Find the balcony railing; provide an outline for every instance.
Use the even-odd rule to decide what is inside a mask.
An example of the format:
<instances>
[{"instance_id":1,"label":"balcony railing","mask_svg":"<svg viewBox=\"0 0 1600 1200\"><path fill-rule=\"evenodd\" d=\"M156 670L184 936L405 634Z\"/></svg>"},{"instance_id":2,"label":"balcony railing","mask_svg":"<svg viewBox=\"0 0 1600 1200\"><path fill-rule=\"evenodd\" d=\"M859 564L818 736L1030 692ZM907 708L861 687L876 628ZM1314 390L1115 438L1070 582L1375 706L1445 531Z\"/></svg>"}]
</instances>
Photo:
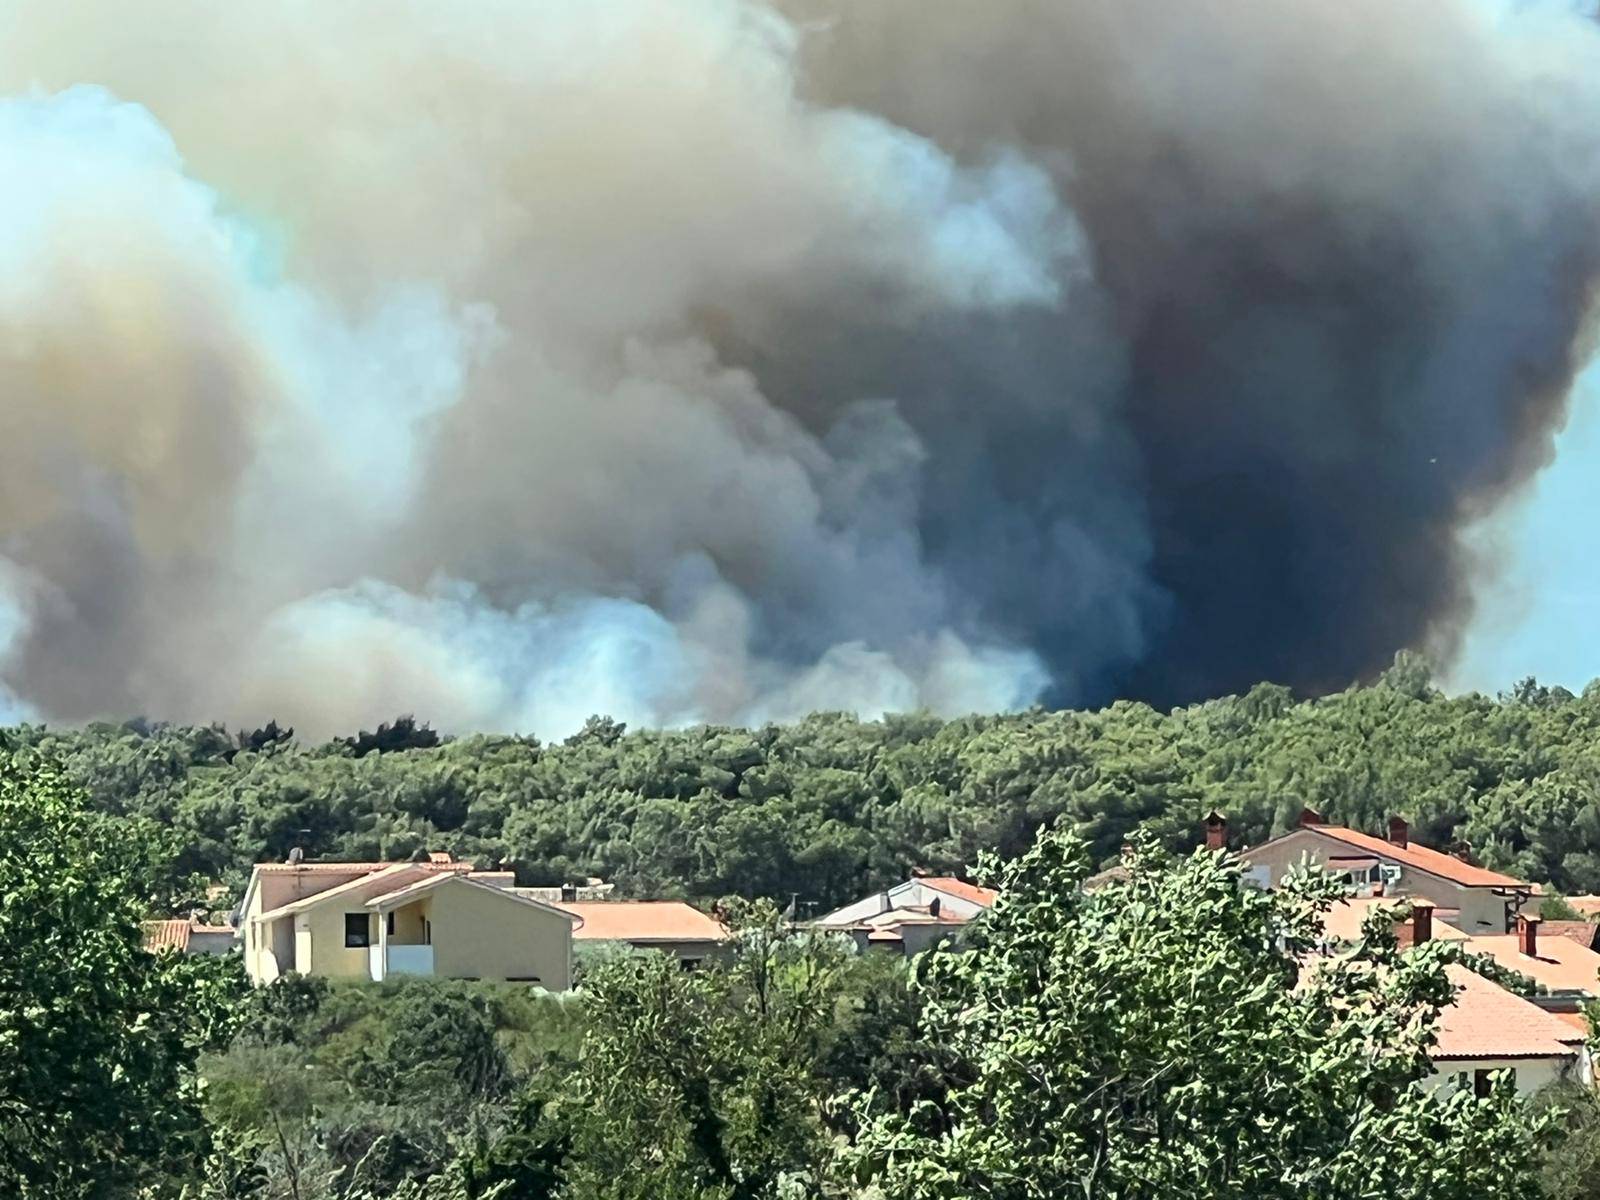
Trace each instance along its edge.
<instances>
[{"instance_id":1,"label":"balcony railing","mask_svg":"<svg viewBox=\"0 0 1600 1200\"><path fill-rule=\"evenodd\" d=\"M380 944L369 947L369 969L372 980L380 981L392 975L415 975L428 976L433 974L434 966L433 946L429 945L413 945L389 943L386 948Z\"/></svg>"}]
</instances>

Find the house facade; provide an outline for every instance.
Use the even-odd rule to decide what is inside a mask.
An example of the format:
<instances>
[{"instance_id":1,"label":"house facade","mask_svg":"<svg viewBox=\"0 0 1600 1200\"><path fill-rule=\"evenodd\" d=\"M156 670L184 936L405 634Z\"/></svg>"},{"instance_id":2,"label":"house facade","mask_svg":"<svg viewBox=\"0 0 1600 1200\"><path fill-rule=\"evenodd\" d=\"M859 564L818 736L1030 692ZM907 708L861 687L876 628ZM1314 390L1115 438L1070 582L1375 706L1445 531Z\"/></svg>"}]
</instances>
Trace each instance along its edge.
<instances>
[{"instance_id":1,"label":"house facade","mask_svg":"<svg viewBox=\"0 0 1600 1200\"><path fill-rule=\"evenodd\" d=\"M1585 1033L1542 1008L1457 964L1445 968L1456 991L1456 1000L1440 1013L1436 1043L1429 1053L1435 1068L1433 1087L1486 1093L1493 1072L1511 1071L1519 1093L1527 1097L1560 1080L1589 1084L1592 1078L1585 1049Z\"/></svg>"},{"instance_id":2,"label":"house facade","mask_svg":"<svg viewBox=\"0 0 1600 1200\"><path fill-rule=\"evenodd\" d=\"M266 984L289 971L328 978L381 980L404 974L531 983L555 992L570 988L573 914L514 891L511 872L481 872L437 854L425 863L260 863L254 869L241 906L240 933L247 973L254 984Z\"/></svg>"},{"instance_id":3,"label":"house facade","mask_svg":"<svg viewBox=\"0 0 1600 1200\"><path fill-rule=\"evenodd\" d=\"M910 957L950 937L989 908L999 896L995 891L950 876L915 876L909 880L821 916L811 923L816 928L849 934L861 949L888 950Z\"/></svg>"},{"instance_id":4,"label":"house facade","mask_svg":"<svg viewBox=\"0 0 1600 1200\"><path fill-rule=\"evenodd\" d=\"M173 952L189 955L222 955L232 952L238 946L235 928L228 925L213 925L192 918L184 919L147 921L143 923L143 942L145 949L155 952Z\"/></svg>"},{"instance_id":5,"label":"house facade","mask_svg":"<svg viewBox=\"0 0 1600 1200\"><path fill-rule=\"evenodd\" d=\"M1347 877L1352 891L1356 895L1425 896L1440 909L1452 911L1454 923L1467 935L1508 933L1523 908L1536 909L1535 889L1527 883L1410 841L1408 824L1398 816L1390 820L1387 839L1325 823L1321 817L1307 809L1297 828L1243 852L1252 881L1265 888L1276 888L1288 872L1304 860L1321 865L1326 871Z\"/></svg>"},{"instance_id":6,"label":"house facade","mask_svg":"<svg viewBox=\"0 0 1600 1200\"><path fill-rule=\"evenodd\" d=\"M1592 1064L1586 1047L1587 1027L1569 1013L1551 1011L1547 996L1523 997L1455 962L1444 967L1455 997L1439 1014L1435 1043L1428 1052L1434 1070L1429 1087L1486 1094L1495 1072L1510 1072L1520 1094L1530 1095L1560 1080L1592 1085ZM1319 953L1330 954L1361 937L1364 925L1376 917L1393 917L1396 939L1402 947L1415 947L1436 939L1447 939L1478 953L1489 952L1480 943L1504 938L1472 939L1437 918L1434 906L1422 899L1397 900L1387 897L1351 897L1334 905L1324 917L1325 940Z\"/></svg>"}]
</instances>

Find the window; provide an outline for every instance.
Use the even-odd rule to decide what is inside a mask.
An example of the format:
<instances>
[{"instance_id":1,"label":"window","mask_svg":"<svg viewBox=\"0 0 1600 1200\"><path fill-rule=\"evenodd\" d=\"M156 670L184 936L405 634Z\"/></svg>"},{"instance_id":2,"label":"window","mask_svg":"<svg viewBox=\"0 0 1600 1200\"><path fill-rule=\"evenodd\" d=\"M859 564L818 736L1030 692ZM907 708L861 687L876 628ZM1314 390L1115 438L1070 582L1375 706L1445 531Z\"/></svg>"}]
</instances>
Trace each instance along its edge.
<instances>
[{"instance_id":1,"label":"window","mask_svg":"<svg viewBox=\"0 0 1600 1200\"><path fill-rule=\"evenodd\" d=\"M345 939L344 943L346 948L367 948L371 943L369 914L363 913L345 913Z\"/></svg>"},{"instance_id":2,"label":"window","mask_svg":"<svg viewBox=\"0 0 1600 1200\"><path fill-rule=\"evenodd\" d=\"M1501 1072L1482 1069L1473 1071L1473 1092L1476 1098L1486 1098L1490 1095L1492 1087L1491 1076ZM1506 1069L1505 1072L1514 1084L1516 1075L1515 1070Z\"/></svg>"},{"instance_id":3,"label":"window","mask_svg":"<svg viewBox=\"0 0 1600 1200\"><path fill-rule=\"evenodd\" d=\"M395 933L395 912L391 910L386 916L386 933L392 937Z\"/></svg>"}]
</instances>

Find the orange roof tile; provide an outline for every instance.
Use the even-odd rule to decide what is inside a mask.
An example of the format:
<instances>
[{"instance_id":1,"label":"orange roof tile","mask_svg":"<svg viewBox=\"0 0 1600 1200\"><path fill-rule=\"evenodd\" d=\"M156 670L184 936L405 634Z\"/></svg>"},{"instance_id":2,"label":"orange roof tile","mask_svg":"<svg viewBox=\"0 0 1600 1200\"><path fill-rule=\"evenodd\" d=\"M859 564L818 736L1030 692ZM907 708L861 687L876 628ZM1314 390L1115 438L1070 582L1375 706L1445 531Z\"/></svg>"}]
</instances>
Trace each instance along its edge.
<instances>
[{"instance_id":1,"label":"orange roof tile","mask_svg":"<svg viewBox=\"0 0 1600 1200\"><path fill-rule=\"evenodd\" d=\"M1589 949L1595 948L1596 934L1600 932L1600 925L1584 920L1541 920L1539 928L1539 939L1553 936L1566 937Z\"/></svg>"},{"instance_id":2,"label":"orange roof tile","mask_svg":"<svg viewBox=\"0 0 1600 1200\"><path fill-rule=\"evenodd\" d=\"M1584 1037L1554 1015L1461 966L1453 963L1445 968L1457 991L1456 1001L1440 1013L1437 1044L1429 1055L1435 1060L1558 1057L1574 1056Z\"/></svg>"},{"instance_id":3,"label":"orange roof tile","mask_svg":"<svg viewBox=\"0 0 1600 1200\"><path fill-rule=\"evenodd\" d=\"M951 877L920 877L916 882L954 897L985 907L991 906L998 897L998 892Z\"/></svg>"},{"instance_id":4,"label":"orange roof tile","mask_svg":"<svg viewBox=\"0 0 1600 1200\"><path fill-rule=\"evenodd\" d=\"M573 930L575 940L606 940L636 942L721 941L730 936L725 927L713 918L681 901L570 901L554 906L582 918L583 924Z\"/></svg>"},{"instance_id":5,"label":"orange roof tile","mask_svg":"<svg viewBox=\"0 0 1600 1200\"><path fill-rule=\"evenodd\" d=\"M902 906L863 918L853 928L875 928L908 925L939 925L962 926L968 923L968 917L956 914L943 912L934 915L927 906Z\"/></svg>"},{"instance_id":6,"label":"orange roof tile","mask_svg":"<svg viewBox=\"0 0 1600 1200\"><path fill-rule=\"evenodd\" d=\"M1327 936L1342 941L1355 941L1360 938L1362 926L1368 914L1375 909L1393 908L1397 917L1403 906L1414 900L1429 903L1423 896L1406 897L1348 897L1334 904L1327 914L1324 923L1324 931ZM1449 916L1459 912L1454 909L1441 909L1435 906L1432 924L1432 935L1435 940L1464 941L1467 935L1442 920L1441 915Z\"/></svg>"},{"instance_id":7,"label":"orange roof tile","mask_svg":"<svg viewBox=\"0 0 1600 1200\"><path fill-rule=\"evenodd\" d=\"M1464 886L1487 887L1528 888L1527 884L1508 876L1466 863L1456 857L1413 843L1400 847L1384 839L1339 826L1315 825L1303 827L1312 832L1416 868Z\"/></svg>"},{"instance_id":8,"label":"orange roof tile","mask_svg":"<svg viewBox=\"0 0 1600 1200\"><path fill-rule=\"evenodd\" d=\"M1581 1035L1587 1038L1589 1027L1587 1015L1581 1012L1553 1012L1549 1015L1554 1016L1565 1024L1579 1031Z\"/></svg>"},{"instance_id":9,"label":"orange roof tile","mask_svg":"<svg viewBox=\"0 0 1600 1200\"><path fill-rule=\"evenodd\" d=\"M1581 914L1592 915L1600 915L1600 896L1585 895L1581 896L1566 897L1566 903Z\"/></svg>"},{"instance_id":10,"label":"orange roof tile","mask_svg":"<svg viewBox=\"0 0 1600 1200\"><path fill-rule=\"evenodd\" d=\"M1537 957L1521 955L1518 934L1476 935L1469 938L1466 946L1468 950L1489 955L1499 964L1528 976L1553 991L1579 991L1591 994L1600 993L1600 955L1571 939L1558 936L1544 936L1542 927L1536 942Z\"/></svg>"},{"instance_id":11,"label":"orange roof tile","mask_svg":"<svg viewBox=\"0 0 1600 1200\"><path fill-rule=\"evenodd\" d=\"M192 926L188 920L159 920L143 922L143 944L145 949L151 951L174 950L180 953L186 951Z\"/></svg>"}]
</instances>

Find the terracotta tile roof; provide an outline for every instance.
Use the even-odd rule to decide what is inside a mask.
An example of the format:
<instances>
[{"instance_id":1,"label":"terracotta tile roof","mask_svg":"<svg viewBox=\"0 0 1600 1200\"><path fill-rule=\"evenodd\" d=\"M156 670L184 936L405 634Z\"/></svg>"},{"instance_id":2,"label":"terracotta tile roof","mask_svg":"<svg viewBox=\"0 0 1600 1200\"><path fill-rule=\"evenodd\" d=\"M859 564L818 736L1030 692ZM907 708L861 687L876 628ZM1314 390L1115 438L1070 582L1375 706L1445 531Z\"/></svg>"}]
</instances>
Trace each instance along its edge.
<instances>
[{"instance_id":1,"label":"terracotta tile roof","mask_svg":"<svg viewBox=\"0 0 1600 1200\"><path fill-rule=\"evenodd\" d=\"M1457 991L1456 1002L1442 1011L1439 1021L1437 1046L1429 1053L1434 1060L1571 1057L1576 1055L1584 1037L1554 1015L1459 965L1453 964L1445 968Z\"/></svg>"},{"instance_id":2,"label":"terracotta tile roof","mask_svg":"<svg viewBox=\"0 0 1600 1200\"><path fill-rule=\"evenodd\" d=\"M1600 993L1600 955L1569 938L1545 936L1542 923L1536 944L1537 956L1533 958L1520 954L1518 934L1478 935L1469 938L1466 946L1468 950L1489 955L1499 964L1528 976L1553 991L1580 991L1591 994Z\"/></svg>"},{"instance_id":3,"label":"terracotta tile roof","mask_svg":"<svg viewBox=\"0 0 1600 1200\"><path fill-rule=\"evenodd\" d=\"M275 862L255 864L255 871L268 873L291 872L332 873L373 872L393 866L398 864L391 862L313 862L306 861L296 864Z\"/></svg>"},{"instance_id":4,"label":"terracotta tile roof","mask_svg":"<svg viewBox=\"0 0 1600 1200\"><path fill-rule=\"evenodd\" d=\"M410 875L399 877L397 885L377 891L365 900L365 907L372 908L381 913L401 907L421 895L430 893L446 885L469 886L515 903L535 908L571 919L574 915L563 909L512 889L476 878L472 874L446 870L434 870L420 878Z\"/></svg>"},{"instance_id":5,"label":"terracotta tile roof","mask_svg":"<svg viewBox=\"0 0 1600 1200\"><path fill-rule=\"evenodd\" d=\"M951 877L920 877L916 882L946 894L987 908L993 904L998 897L998 892Z\"/></svg>"},{"instance_id":6,"label":"terracotta tile roof","mask_svg":"<svg viewBox=\"0 0 1600 1200\"><path fill-rule=\"evenodd\" d=\"M1359 939L1362 925L1369 913L1376 909L1394 909L1396 916L1412 900L1430 903L1423 896L1407 897L1348 897L1333 905L1325 918L1324 929L1327 936L1342 941L1354 941ZM1441 914L1448 916L1459 914L1457 909L1442 909L1435 906L1432 924L1432 937L1438 940L1464 941L1468 935L1441 920Z\"/></svg>"},{"instance_id":7,"label":"terracotta tile roof","mask_svg":"<svg viewBox=\"0 0 1600 1200\"><path fill-rule=\"evenodd\" d=\"M1589 1026L1587 1016L1582 1012L1562 1011L1549 1014L1576 1030L1586 1039L1588 1034Z\"/></svg>"},{"instance_id":8,"label":"terracotta tile roof","mask_svg":"<svg viewBox=\"0 0 1600 1200\"><path fill-rule=\"evenodd\" d=\"M1505 875L1466 863L1455 857L1412 842L1403 848L1384 839L1339 826L1314 825L1304 827L1315 833L1394 861L1425 871L1463 886L1476 887L1514 887L1525 888L1529 885Z\"/></svg>"},{"instance_id":9,"label":"terracotta tile roof","mask_svg":"<svg viewBox=\"0 0 1600 1200\"><path fill-rule=\"evenodd\" d=\"M938 915L931 913L928 906L902 906L869 916L856 923L855 928L884 928L905 925L938 925L961 926L969 923L966 916L941 911Z\"/></svg>"},{"instance_id":10,"label":"terracotta tile roof","mask_svg":"<svg viewBox=\"0 0 1600 1200\"><path fill-rule=\"evenodd\" d=\"M1574 910L1586 915L1600 915L1600 896L1585 895L1583 896L1566 897L1566 901Z\"/></svg>"},{"instance_id":11,"label":"terracotta tile roof","mask_svg":"<svg viewBox=\"0 0 1600 1200\"><path fill-rule=\"evenodd\" d=\"M159 920L143 922L143 944L145 949L151 951L173 950L183 954L187 949L192 928L188 920Z\"/></svg>"},{"instance_id":12,"label":"terracotta tile roof","mask_svg":"<svg viewBox=\"0 0 1600 1200\"><path fill-rule=\"evenodd\" d=\"M1600 932L1600 925L1584 920L1542 920L1539 926L1539 939L1553 936L1566 937L1589 949L1595 949L1596 934Z\"/></svg>"},{"instance_id":13,"label":"terracotta tile roof","mask_svg":"<svg viewBox=\"0 0 1600 1200\"><path fill-rule=\"evenodd\" d=\"M1116 883L1128 880L1131 876L1128 867L1118 864L1092 875L1085 880L1082 887L1085 892L1095 892Z\"/></svg>"},{"instance_id":14,"label":"terracotta tile roof","mask_svg":"<svg viewBox=\"0 0 1600 1200\"><path fill-rule=\"evenodd\" d=\"M583 924L574 929L573 935L576 940L605 940L635 942L724 941L730 936L726 928L713 918L682 901L568 901L554 906L582 918Z\"/></svg>"}]
</instances>

